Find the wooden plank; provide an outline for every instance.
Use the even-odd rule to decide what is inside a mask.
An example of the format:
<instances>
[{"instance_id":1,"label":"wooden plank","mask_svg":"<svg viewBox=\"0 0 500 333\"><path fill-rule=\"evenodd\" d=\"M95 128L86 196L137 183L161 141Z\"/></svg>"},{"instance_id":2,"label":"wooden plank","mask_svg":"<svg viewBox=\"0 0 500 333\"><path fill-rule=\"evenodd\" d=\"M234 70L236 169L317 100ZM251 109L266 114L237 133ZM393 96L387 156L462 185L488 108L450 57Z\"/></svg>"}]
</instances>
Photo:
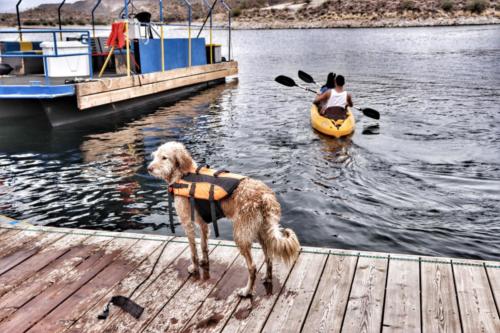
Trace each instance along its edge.
<instances>
[{"instance_id":1,"label":"wooden plank","mask_svg":"<svg viewBox=\"0 0 500 333\"><path fill-rule=\"evenodd\" d=\"M80 246L72 247L70 251L66 253L20 284L16 288L9 291L0 298L0 321L5 319L33 298L55 283L61 281L73 271L73 269L79 265L89 257L95 253L112 240L112 238L106 237L99 237L91 237Z\"/></svg>"},{"instance_id":2,"label":"wooden plank","mask_svg":"<svg viewBox=\"0 0 500 333\"><path fill-rule=\"evenodd\" d=\"M118 257L121 252L124 251L138 241L134 239L115 239L91 256L61 280L57 284L53 284L21 307L20 309L12 314L0 324L0 332L12 332L17 331L24 332L35 324L80 288L84 285Z\"/></svg>"},{"instance_id":3,"label":"wooden plank","mask_svg":"<svg viewBox=\"0 0 500 333\"><path fill-rule=\"evenodd\" d=\"M348 333L353 332L380 332L382 319L382 313L388 260L384 259L364 257L360 257L358 263L353 282L345 316L342 332ZM362 255L372 255L366 252Z\"/></svg>"},{"instance_id":4,"label":"wooden plank","mask_svg":"<svg viewBox=\"0 0 500 333\"><path fill-rule=\"evenodd\" d=\"M273 267L273 281L272 286L266 287L261 283L257 283L254 297L242 299L238 306L223 328L223 332L233 333L240 332L260 332L280 293L291 271L293 266L288 266L281 263L276 263Z\"/></svg>"},{"instance_id":5,"label":"wooden plank","mask_svg":"<svg viewBox=\"0 0 500 333\"><path fill-rule=\"evenodd\" d=\"M22 230L23 229L11 228L1 228L2 232L0 235L0 242L4 243L3 242L13 235L21 232Z\"/></svg>"},{"instance_id":6,"label":"wooden plank","mask_svg":"<svg viewBox=\"0 0 500 333\"><path fill-rule=\"evenodd\" d=\"M240 256L231 264L233 257L227 251L236 249L220 246L211 257L211 276L206 281L188 277L186 269L191 257L186 243L171 243L153 276L139 291L133 299L147 310L139 322L114 306L107 322L95 319L111 296L118 294L126 295L147 276L161 244L155 240L139 241L128 253L122 245L137 239L114 239L103 236L53 234L44 229L24 230L10 229L0 234L4 256L0 257L0 273L4 267L4 274L0 276L0 332L13 332L29 330L33 332L129 332L140 331L233 332L282 331L291 332L301 330L305 332L338 332L344 317L342 332L358 331L419 332L422 324L422 332L461 332L460 311L464 332L500 332L498 301L500 290L500 268L480 266L482 261L461 261L451 266L448 259L430 258L439 262L422 261L419 280L418 262L391 259L387 277L387 259L361 257L356 270L356 257L327 255L318 250L318 254L302 253L292 272L282 264L275 266L275 293L268 295L260 280L256 282L257 294L253 299L239 299L233 292L245 283L247 272L245 262ZM324 270L320 280L315 274L321 274L322 266L311 267L323 256ZM419 307L419 282L422 286L422 312ZM256 262L262 258L261 250L254 250ZM387 279L387 290L383 307L384 293L385 279ZM221 262L214 266L215 253ZM36 254L29 254L34 248L38 249ZM351 281L353 290L348 297ZM106 233L112 237L117 233Z\"/></svg>"},{"instance_id":7,"label":"wooden plank","mask_svg":"<svg viewBox=\"0 0 500 333\"><path fill-rule=\"evenodd\" d=\"M39 252L45 247L56 241L66 235L63 234L46 233L42 233L39 237L33 240L32 242L25 244L25 248L18 249L14 252L1 258L0 259L0 275L2 275L21 263Z\"/></svg>"},{"instance_id":8,"label":"wooden plank","mask_svg":"<svg viewBox=\"0 0 500 333\"><path fill-rule=\"evenodd\" d=\"M421 314L420 301L420 267L417 256L405 256L397 255L400 260L391 258L389 265L388 277L386 289L384 319L382 333L417 333L421 331L420 312Z\"/></svg>"},{"instance_id":9,"label":"wooden plank","mask_svg":"<svg viewBox=\"0 0 500 333\"><path fill-rule=\"evenodd\" d=\"M422 328L424 333L431 332L441 333L450 332L461 332L460 321L451 267L449 263L432 263L423 261L421 264L421 278L422 318ZM446 262L450 260L442 260Z\"/></svg>"},{"instance_id":10,"label":"wooden plank","mask_svg":"<svg viewBox=\"0 0 500 333\"><path fill-rule=\"evenodd\" d=\"M50 333L62 332L74 322L74 318L78 318L82 312L84 312L97 301L107 294L108 291L122 280L127 274L135 269L146 257L157 249L162 243L158 241L149 240L147 241L139 241L126 251L122 252L120 256L91 280L52 311L29 330L32 333L38 332L39 333L52 332Z\"/></svg>"},{"instance_id":11,"label":"wooden plank","mask_svg":"<svg viewBox=\"0 0 500 333\"><path fill-rule=\"evenodd\" d=\"M237 68L237 62L227 62L218 64L210 65L194 66L190 68L181 68L162 72L134 75L129 77L125 76L117 77L102 78L98 81L80 83L76 85L76 93L78 97L84 96L121 89L128 88L145 84L149 84L169 80L176 78L191 76L231 68Z\"/></svg>"},{"instance_id":12,"label":"wooden plank","mask_svg":"<svg viewBox=\"0 0 500 333\"><path fill-rule=\"evenodd\" d=\"M82 242L90 236L68 235L60 239L30 258L1 276L0 277L0 297L17 286L34 274L39 271L52 262L63 255Z\"/></svg>"},{"instance_id":13,"label":"wooden plank","mask_svg":"<svg viewBox=\"0 0 500 333\"><path fill-rule=\"evenodd\" d=\"M0 248L0 258L8 255L18 250L25 248L27 244L35 240L43 235L43 233L39 231L29 231L23 230L16 233L6 239L2 242L2 246Z\"/></svg>"},{"instance_id":14,"label":"wooden plank","mask_svg":"<svg viewBox=\"0 0 500 333\"><path fill-rule=\"evenodd\" d=\"M200 277L191 276L186 269L191 262L190 250L186 250L151 284L134 300L139 304L144 307L144 311L142 315L138 320L123 312L118 314L113 321L99 332L119 332L123 331L138 332L142 330L150 321L154 319L157 314L163 307L178 291L188 280L195 280ZM214 246L210 245L209 251L214 250Z\"/></svg>"},{"instance_id":15,"label":"wooden plank","mask_svg":"<svg viewBox=\"0 0 500 333\"><path fill-rule=\"evenodd\" d=\"M189 279L187 283L178 291L145 328L143 332L161 332L178 331L188 323L196 311L209 294L213 290L235 260L239 252L235 247L218 246L213 252L210 257L210 270L202 273L200 279Z\"/></svg>"},{"instance_id":16,"label":"wooden plank","mask_svg":"<svg viewBox=\"0 0 500 333\"><path fill-rule=\"evenodd\" d=\"M78 108L81 110L107 104L149 95L174 89L224 78L231 75L237 74L237 69L225 69L222 70L191 76L176 78L169 80L154 83L115 90L109 92L84 96L78 97L77 100Z\"/></svg>"},{"instance_id":17,"label":"wooden plank","mask_svg":"<svg viewBox=\"0 0 500 333\"><path fill-rule=\"evenodd\" d=\"M303 328L303 332L340 332L343 317L349 297L350 288L353 280L358 258L354 252L345 252L336 251L340 254L333 254L329 255L324 271Z\"/></svg>"},{"instance_id":18,"label":"wooden plank","mask_svg":"<svg viewBox=\"0 0 500 333\"><path fill-rule=\"evenodd\" d=\"M221 70L238 68L238 63L234 61L216 64L196 66L189 68L182 68L161 72L144 74L138 75L107 78L102 78L97 81L80 83L76 85L76 95L79 97L95 94L107 92L115 90L156 83L164 81L212 72Z\"/></svg>"},{"instance_id":19,"label":"wooden plank","mask_svg":"<svg viewBox=\"0 0 500 333\"><path fill-rule=\"evenodd\" d=\"M9 243L9 239L14 237L14 236L23 232L23 230L19 229L13 229L15 228L9 229L11 228L7 229L1 229L7 231L3 233L0 235L0 244L2 244L4 246L8 244Z\"/></svg>"},{"instance_id":20,"label":"wooden plank","mask_svg":"<svg viewBox=\"0 0 500 333\"><path fill-rule=\"evenodd\" d=\"M486 262L487 271L493 296L494 296L496 307L497 305L497 312L500 316L500 262Z\"/></svg>"},{"instance_id":21,"label":"wooden plank","mask_svg":"<svg viewBox=\"0 0 500 333\"><path fill-rule=\"evenodd\" d=\"M192 332L211 332L220 331L228 320L235 309L241 301L241 297L237 295L237 289L244 287L246 283L248 275L248 271L245 259L240 255L221 280L218 285L210 294L190 321L181 331ZM253 248L252 255L255 263L265 270L265 266L263 263L263 253L261 249ZM262 283L260 271L257 277L256 284Z\"/></svg>"},{"instance_id":22,"label":"wooden plank","mask_svg":"<svg viewBox=\"0 0 500 333\"><path fill-rule=\"evenodd\" d=\"M14 230L14 229L9 228L5 228L0 225L0 242L1 240L4 236L3 235L10 232Z\"/></svg>"},{"instance_id":23,"label":"wooden plank","mask_svg":"<svg viewBox=\"0 0 500 333\"><path fill-rule=\"evenodd\" d=\"M454 273L459 306L459 310L461 315L463 332L465 333L486 332L496 333L500 332L500 321L485 269L481 266L470 266L453 264Z\"/></svg>"},{"instance_id":24,"label":"wooden plank","mask_svg":"<svg viewBox=\"0 0 500 333\"><path fill-rule=\"evenodd\" d=\"M326 254L301 253L278 299L271 312L262 332L299 332L305 319L309 307L323 271L327 258Z\"/></svg>"},{"instance_id":25,"label":"wooden plank","mask_svg":"<svg viewBox=\"0 0 500 333\"><path fill-rule=\"evenodd\" d=\"M79 317L75 317L75 323L65 332L86 332L90 333L95 332L100 332L114 319L116 315L126 315L116 308L112 309L107 320L99 320L97 317L102 311L112 296L117 295L128 295L140 284L147 278L161 249L157 249L151 256L147 257L143 263L118 285L97 303ZM132 298L136 300L147 287L156 280L169 265L184 252L188 252L186 243L176 243L172 242L167 245L164 253L160 259L155 270L149 279L137 291ZM159 281L167 281L163 279Z\"/></svg>"}]
</instances>

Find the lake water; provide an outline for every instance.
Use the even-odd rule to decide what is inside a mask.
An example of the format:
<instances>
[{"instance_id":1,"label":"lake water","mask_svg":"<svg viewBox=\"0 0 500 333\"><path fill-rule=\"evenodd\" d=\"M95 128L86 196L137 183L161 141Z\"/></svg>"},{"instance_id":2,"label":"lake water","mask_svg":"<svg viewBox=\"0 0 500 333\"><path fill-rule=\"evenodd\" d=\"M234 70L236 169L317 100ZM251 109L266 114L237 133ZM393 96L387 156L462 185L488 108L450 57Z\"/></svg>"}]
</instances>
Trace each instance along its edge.
<instances>
[{"instance_id":1,"label":"lake water","mask_svg":"<svg viewBox=\"0 0 500 333\"><path fill-rule=\"evenodd\" d=\"M88 128L50 129L36 120L26 123L0 123L0 213L20 219L28 219L35 224L70 227L168 234L166 184L149 176L146 169L152 151L165 140L183 141L198 162L244 174L262 180L274 189L282 206L284 226L293 228L304 245L402 253L500 259L500 26L434 28L243 31L234 31L234 53L240 65L239 79L204 91L178 103L130 117L99 122ZM336 140L314 133L309 124L309 106L313 96L301 90L279 86L272 80L279 74L294 76L300 68L322 81L330 71L343 74L358 106L373 107L381 112L381 120L377 121L357 115L357 130L350 139ZM221 239L232 239L232 231L229 222L220 222Z\"/></svg>"}]
</instances>

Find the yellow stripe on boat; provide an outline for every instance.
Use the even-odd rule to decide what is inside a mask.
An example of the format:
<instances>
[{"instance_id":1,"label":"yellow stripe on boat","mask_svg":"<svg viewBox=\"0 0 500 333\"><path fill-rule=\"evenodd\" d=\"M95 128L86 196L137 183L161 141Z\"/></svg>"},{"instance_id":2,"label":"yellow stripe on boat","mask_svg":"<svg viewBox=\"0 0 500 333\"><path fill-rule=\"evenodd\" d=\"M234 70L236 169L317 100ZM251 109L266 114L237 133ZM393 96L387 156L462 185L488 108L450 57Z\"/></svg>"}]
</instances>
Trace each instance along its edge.
<instances>
[{"instance_id":1,"label":"yellow stripe on boat","mask_svg":"<svg viewBox=\"0 0 500 333\"><path fill-rule=\"evenodd\" d=\"M316 105L314 103L311 108L311 124L314 129L326 135L338 138L349 135L353 133L355 129L355 121L353 113L350 107L347 108L347 118L344 120L339 120L335 121L335 125L333 120L325 117L321 116Z\"/></svg>"}]
</instances>

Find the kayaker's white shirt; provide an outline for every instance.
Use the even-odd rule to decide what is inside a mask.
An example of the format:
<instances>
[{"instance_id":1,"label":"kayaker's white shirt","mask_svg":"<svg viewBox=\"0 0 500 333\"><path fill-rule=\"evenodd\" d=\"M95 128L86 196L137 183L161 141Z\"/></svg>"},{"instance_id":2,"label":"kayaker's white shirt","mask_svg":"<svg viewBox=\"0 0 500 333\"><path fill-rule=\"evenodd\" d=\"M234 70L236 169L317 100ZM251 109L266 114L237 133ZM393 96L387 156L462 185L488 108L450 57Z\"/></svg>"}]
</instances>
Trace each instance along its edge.
<instances>
[{"instance_id":1,"label":"kayaker's white shirt","mask_svg":"<svg viewBox=\"0 0 500 333\"><path fill-rule=\"evenodd\" d=\"M325 109L331 107L340 107L345 108L347 105L347 91L342 91L344 92L338 93L335 89L331 89L330 92L330 97L325 106Z\"/></svg>"}]
</instances>

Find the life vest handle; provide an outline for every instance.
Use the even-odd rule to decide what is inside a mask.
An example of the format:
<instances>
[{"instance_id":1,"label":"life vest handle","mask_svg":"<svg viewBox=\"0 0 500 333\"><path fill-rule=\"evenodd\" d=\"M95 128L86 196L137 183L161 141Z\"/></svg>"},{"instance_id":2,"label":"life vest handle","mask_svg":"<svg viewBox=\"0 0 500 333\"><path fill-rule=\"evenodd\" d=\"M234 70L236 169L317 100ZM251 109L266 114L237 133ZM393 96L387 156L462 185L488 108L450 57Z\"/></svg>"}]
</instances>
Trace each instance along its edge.
<instances>
[{"instance_id":1,"label":"life vest handle","mask_svg":"<svg viewBox=\"0 0 500 333\"><path fill-rule=\"evenodd\" d=\"M223 173L227 173L231 172L225 169L219 169L221 170L217 170L213 175L214 177L218 177L219 176Z\"/></svg>"},{"instance_id":2,"label":"life vest handle","mask_svg":"<svg viewBox=\"0 0 500 333\"><path fill-rule=\"evenodd\" d=\"M196 174L200 174L198 173L202 170L201 169L205 168L210 169L210 166L208 165L201 165L197 167L195 171Z\"/></svg>"}]
</instances>

